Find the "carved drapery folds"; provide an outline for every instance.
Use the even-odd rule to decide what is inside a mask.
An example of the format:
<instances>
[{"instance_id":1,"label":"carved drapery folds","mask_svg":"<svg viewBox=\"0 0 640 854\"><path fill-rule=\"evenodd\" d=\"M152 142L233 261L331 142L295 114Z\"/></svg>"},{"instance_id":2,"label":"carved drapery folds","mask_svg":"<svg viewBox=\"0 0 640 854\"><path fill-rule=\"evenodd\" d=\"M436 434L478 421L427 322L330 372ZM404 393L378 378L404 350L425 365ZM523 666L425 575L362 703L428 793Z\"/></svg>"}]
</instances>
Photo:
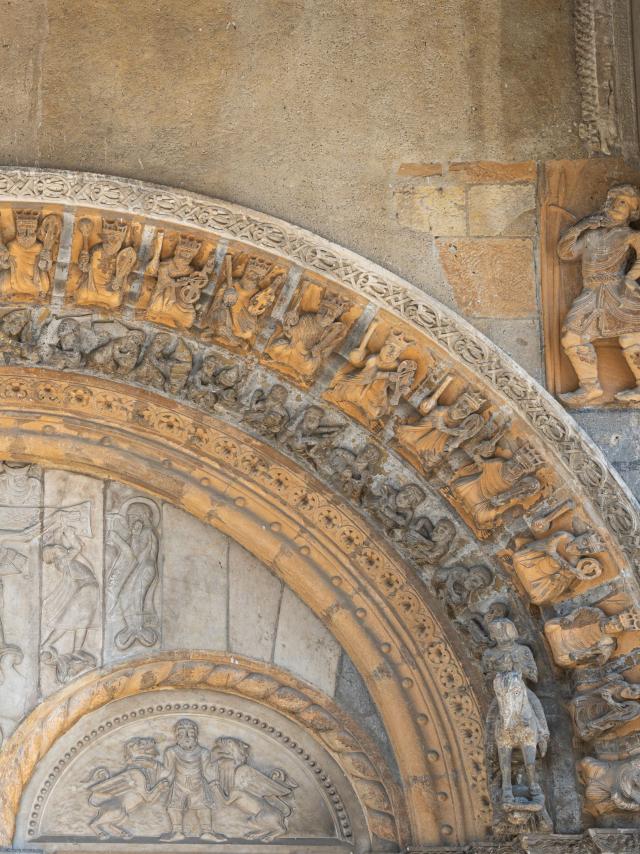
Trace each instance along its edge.
<instances>
[{"instance_id":1,"label":"carved drapery folds","mask_svg":"<svg viewBox=\"0 0 640 854\"><path fill-rule=\"evenodd\" d=\"M30 210L43 260L33 264L48 274L49 289L3 290L0 311L0 401L9 419L31 410L37 422L59 412L131 429L199 461L212 451L226 476L235 469L258 480L332 535L331 552L339 546L409 631L417 669L448 659L447 646L434 638L427 600L433 590L466 642L471 638L470 658L499 647L490 629L499 619L511 618L520 636L534 637L543 623L556 664L574 675L571 715L595 762L630 762L636 725L635 649L637 604L630 566L640 552L636 505L566 416L524 374L461 321L405 283L357 257L277 221L197 197L90 176L71 182L66 174L0 172L0 201L5 257L9 258L13 211ZM112 507L113 612L119 617L112 643L123 652L155 647L158 620L148 595L161 570L153 554L158 534L151 506ZM453 679L444 676L439 688L450 714L469 721L455 747L473 793L467 810L456 795L456 809L489 820L482 768L482 713ZM48 553L53 567L71 558L90 573L80 533L77 541L62 533ZM367 523L398 561L392 563L352 522L338 521L343 508ZM294 482L279 461L290 457L333 498L327 503L303 480ZM539 805L538 785L550 795L540 759L520 812ZM450 814L441 820L425 819L432 841L460 833ZM251 435L246 447L211 429L210 415ZM227 499L206 510L214 524L224 524ZM397 672L400 685L408 692L422 684L419 677ZM334 571L334 588L356 592L363 582L345 581ZM398 567L403 563L421 575L412 586ZM507 698L517 680L490 689ZM356 607L356 620L367 620L371 605ZM128 588L125 579L134 567L140 584ZM440 750L427 750L428 762L443 760ZM382 639L380 649L390 654L395 644ZM79 665L71 661L65 663L73 680ZM175 462L164 467L165 481L173 475ZM432 797L419 790L422 808ZM513 790L525 784L513 773ZM529 616L521 601L537 606ZM16 641L6 637L7 656ZM539 640L535 656L545 656Z\"/></svg>"}]
</instances>

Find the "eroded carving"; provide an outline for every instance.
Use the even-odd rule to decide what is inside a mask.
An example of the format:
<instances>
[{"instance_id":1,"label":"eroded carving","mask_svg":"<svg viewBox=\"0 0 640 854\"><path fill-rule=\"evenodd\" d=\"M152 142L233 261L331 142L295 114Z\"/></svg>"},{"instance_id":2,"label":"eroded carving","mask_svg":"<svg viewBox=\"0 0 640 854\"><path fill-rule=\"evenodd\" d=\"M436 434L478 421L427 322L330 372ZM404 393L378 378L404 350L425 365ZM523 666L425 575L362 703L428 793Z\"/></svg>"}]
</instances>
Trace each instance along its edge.
<instances>
[{"instance_id":1,"label":"eroded carving","mask_svg":"<svg viewBox=\"0 0 640 854\"><path fill-rule=\"evenodd\" d=\"M576 609L567 616L550 620L545 623L544 630L555 660L558 665L569 668L584 664L599 665L605 664L617 648L616 636L627 630L638 630L640 626L640 613L632 608L609 618L600 608L585 606Z\"/></svg>"},{"instance_id":2,"label":"eroded carving","mask_svg":"<svg viewBox=\"0 0 640 854\"><path fill-rule=\"evenodd\" d=\"M131 244L129 224L125 221L102 219L100 234L96 236L96 242L91 243L95 230L94 222L88 218L81 218L77 226L82 238L82 243L77 262L79 276L73 291L73 298L77 305L113 308L121 305L127 290L130 276L137 262L136 251Z\"/></svg>"},{"instance_id":3,"label":"eroded carving","mask_svg":"<svg viewBox=\"0 0 640 854\"><path fill-rule=\"evenodd\" d=\"M582 739L590 740L624 723L640 717L640 685L630 683L619 673L602 673L595 684L581 684L577 693L570 702L570 709L576 730Z\"/></svg>"},{"instance_id":4,"label":"eroded carving","mask_svg":"<svg viewBox=\"0 0 640 854\"><path fill-rule=\"evenodd\" d=\"M587 757L579 762L578 771L585 788L585 810L597 817L620 811L625 813L640 812L640 756L636 755L627 759L607 761Z\"/></svg>"},{"instance_id":5,"label":"eroded carving","mask_svg":"<svg viewBox=\"0 0 640 854\"><path fill-rule=\"evenodd\" d=\"M255 430L271 438L276 439L281 436L289 423L291 416L285 405L287 401L288 391L284 385L276 384L266 391L262 388L256 389L253 393L243 416L243 421L249 425Z\"/></svg>"},{"instance_id":6,"label":"eroded carving","mask_svg":"<svg viewBox=\"0 0 640 854\"><path fill-rule=\"evenodd\" d=\"M214 411L220 402L225 408L235 408L239 401L239 387L244 377L244 370L242 364L223 364L214 352L206 352L203 357L199 368L195 373L190 375L186 389L188 399L207 410Z\"/></svg>"},{"instance_id":7,"label":"eroded carving","mask_svg":"<svg viewBox=\"0 0 640 854\"><path fill-rule=\"evenodd\" d=\"M133 379L141 384L164 391L177 394L184 388L191 370L193 357L192 352L184 340L175 335L168 333L157 333L147 347L141 360L133 375Z\"/></svg>"}]
</instances>

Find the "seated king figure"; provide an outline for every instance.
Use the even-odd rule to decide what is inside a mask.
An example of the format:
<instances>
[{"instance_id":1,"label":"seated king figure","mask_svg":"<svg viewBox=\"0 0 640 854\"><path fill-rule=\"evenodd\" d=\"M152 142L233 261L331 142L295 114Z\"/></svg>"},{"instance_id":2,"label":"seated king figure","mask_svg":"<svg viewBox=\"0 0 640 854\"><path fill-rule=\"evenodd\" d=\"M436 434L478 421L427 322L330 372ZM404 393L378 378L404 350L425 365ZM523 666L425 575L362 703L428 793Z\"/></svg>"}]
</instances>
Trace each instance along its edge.
<instances>
[{"instance_id":1,"label":"seated king figure","mask_svg":"<svg viewBox=\"0 0 640 854\"><path fill-rule=\"evenodd\" d=\"M635 387L617 393L614 398L622 403L640 404L640 287L637 281L640 276L640 232L631 228L630 223L640 219L640 190L627 184L611 187L602 210L579 221L565 232L558 244L558 256L565 261L581 260L583 289L573 303L566 317L562 331L562 346L578 377L578 389L560 396L568 406L578 407L599 404L604 394L598 375L597 355L592 342L597 339L618 339L624 357L635 379Z\"/></svg>"}]
</instances>

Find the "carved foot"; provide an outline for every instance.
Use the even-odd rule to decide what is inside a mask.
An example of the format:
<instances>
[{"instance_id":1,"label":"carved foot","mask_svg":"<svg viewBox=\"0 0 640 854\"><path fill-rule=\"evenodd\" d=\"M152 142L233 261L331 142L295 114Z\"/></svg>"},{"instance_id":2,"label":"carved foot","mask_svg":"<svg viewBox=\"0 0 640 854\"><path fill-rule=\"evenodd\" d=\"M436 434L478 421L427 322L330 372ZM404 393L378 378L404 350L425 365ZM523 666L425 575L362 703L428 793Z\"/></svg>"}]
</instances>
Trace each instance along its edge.
<instances>
[{"instance_id":1,"label":"carved foot","mask_svg":"<svg viewBox=\"0 0 640 854\"><path fill-rule=\"evenodd\" d=\"M574 391L559 395L561 399L567 407L581 407L597 403L601 400L604 395L602 387L598 383L592 385L580 387Z\"/></svg>"},{"instance_id":2,"label":"carved foot","mask_svg":"<svg viewBox=\"0 0 640 854\"><path fill-rule=\"evenodd\" d=\"M160 837L160 842L167 842L182 841L186 839L184 833L177 831L172 832L164 834Z\"/></svg>"},{"instance_id":3,"label":"carved foot","mask_svg":"<svg viewBox=\"0 0 640 854\"><path fill-rule=\"evenodd\" d=\"M640 403L640 385L630 389L619 392L615 395L615 399L620 402L627 403Z\"/></svg>"},{"instance_id":4,"label":"carved foot","mask_svg":"<svg viewBox=\"0 0 640 854\"><path fill-rule=\"evenodd\" d=\"M206 831L201 834L200 839L208 841L224 841L228 838L225 835L213 832L214 831Z\"/></svg>"}]
</instances>

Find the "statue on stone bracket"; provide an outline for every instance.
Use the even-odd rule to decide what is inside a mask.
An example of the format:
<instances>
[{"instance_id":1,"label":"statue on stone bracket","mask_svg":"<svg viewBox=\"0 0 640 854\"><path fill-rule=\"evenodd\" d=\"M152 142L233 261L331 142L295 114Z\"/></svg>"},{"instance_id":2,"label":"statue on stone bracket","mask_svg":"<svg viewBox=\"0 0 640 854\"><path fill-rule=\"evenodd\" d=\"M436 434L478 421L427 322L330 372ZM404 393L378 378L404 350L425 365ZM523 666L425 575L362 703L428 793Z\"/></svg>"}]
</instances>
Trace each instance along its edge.
<instances>
[{"instance_id":1,"label":"statue on stone bracket","mask_svg":"<svg viewBox=\"0 0 640 854\"><path fill-rule=\"evenodd\" d=\"M615 400L623 404L640 405L640 266L640 233L629 225L640 219L640 190L627 184L611 187L602 210L584 218L566 230L558 244L558 255L562 261L581 261L583 290L574 301L565 319L562 331L562 346L578 377L578 389L560 396L571 407L597 406L602 403L605 393L598 377L598 363L594 340L617 339L636 383L633 387L616 393Z\"/></svg>"}]
</instances>

